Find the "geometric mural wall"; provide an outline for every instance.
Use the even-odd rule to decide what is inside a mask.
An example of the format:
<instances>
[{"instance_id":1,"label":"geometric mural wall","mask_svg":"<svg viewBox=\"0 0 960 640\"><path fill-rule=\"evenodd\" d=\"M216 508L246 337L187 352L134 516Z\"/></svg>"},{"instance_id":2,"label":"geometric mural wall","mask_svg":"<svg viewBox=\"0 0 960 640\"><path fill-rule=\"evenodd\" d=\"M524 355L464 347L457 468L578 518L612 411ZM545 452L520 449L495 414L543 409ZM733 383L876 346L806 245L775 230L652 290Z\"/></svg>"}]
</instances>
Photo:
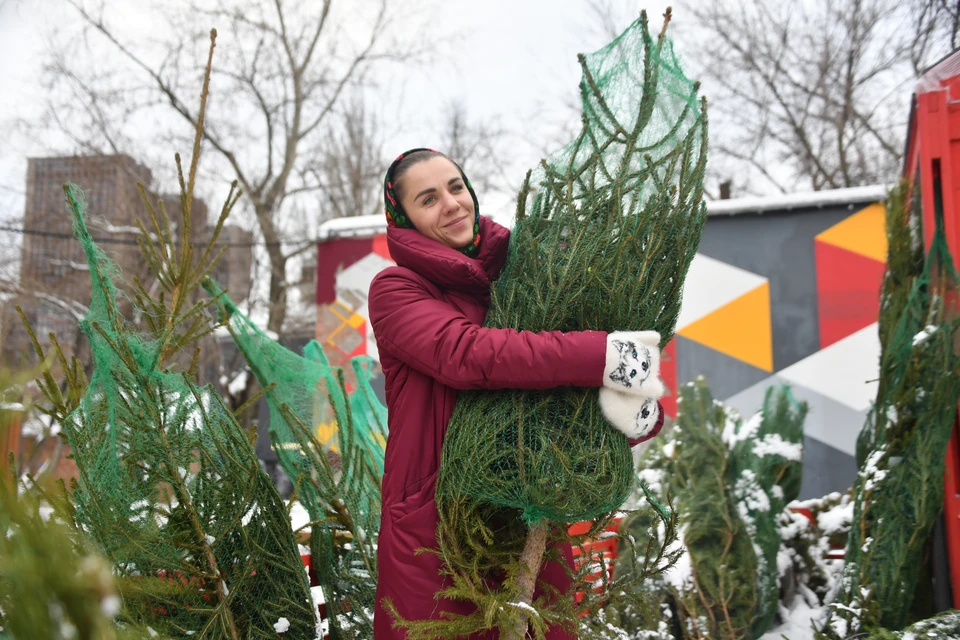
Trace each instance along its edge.
<instances>
[{"instance_id":1,"label":"geometric mural wall","mask_svg":"<svg viewBox=\"0 0 960 640\"><path fill-rule=\"evenodd\" d=\"M383 233L363 238L345 238L322 243L318 247L317 308L315 337L323 347L331 364L340 366L356 355L366 354L378 358L372 332L368 330L367 296L371 281L381 270L395 263L390 259Z\"/></svg>"},{"instance_id":2,"label":"geometric mural wall","mask_svg":"<svg viewBox=\"0 0 960 640\"><path fill-rule=\"evenodd\" d=\"M885 211L882 203L874 203L820 234L815 239L821 347L826 347L876 321L879 313L879 293L885 268L887 245L885 229Z\"/></svg>"},{"instance_id":3,"label":"geometric mural wall","mask_svg":"<svg viewBox=\"0 0 960 640\"><path fill-rule=\"evenodd\" d=\"M765 392L772 384L789 384L795 397L808 403L810 409L805 424L804 484L801 498L815 497L850 487L855 476L855 442L876 395L880 347L876 324L887 249L883 203L877 202L814 210L798 210L772 215L708 220L700 250L713 255L713 267L728 260L740 269L753 271L756 278L765 278L765 301L758 286L750 303L740 302L713 326L706 341L702 332L681 329L677 334L719 352L712 355L700 348L679 371L677 383L682 385L694 375L705 375L716 396L748 417L761 407ZM734 327L742 322L750 326L757 337L754 351L744 351ZM725 252L713 239L741 235L740 250ZM772 329L759 328L757 317L766 310ZM716 347L717 335L735 335L727 347ZM773 357L761 364L758 354L770 345ZM753 365L755 377L739 373L746 365ZM691 347L682 342L677 347L678 359ZM737 362L723 361L719 354L734 356ZM725 226L737 226L736 233L723 230ZM776 299L770 299L770 289L776 290ZM761 377L757 369L769 372Z\"/></svg>"},{"instance_id":4,"label":"geometric mural wall","mask_svg":"<svg viewBox=\"0 0 960 640\"><path fill-rule=\"evenodd\" d=\"M686 281L681 311L675 333L765 371L773 372L773 357L770 312L769 282L767 278L705 256L699 253L692 262Z\"/></svg>"},{"instance_id":5,"label":"geometric mural wall","mask_svg":"<svg viewBox=\"0 0 960 640\"><path fill-rule=\"evenodd\" d=\"M800 497L809 498L847 489L855 478L854 443L874 398L879 367L879 344L876 325L886 254L886 242L882 188L820 192L825 201L816 204L806 195L794 202L788 197L762 209L737 209L737 201L725 201L724 215L709 215L698 252L687 276L675 338L663 351L662 377L670 390L704 375L715 397L737 408L745 418L760 409L765 391L771 384L789 384L795 396L811 406L805 425L804 482ZM355 219L362 230L350 238L329 239L318 246L317 336L334 365L362 352L377 358L376 345L368 328L366 296L373 277L392 262L387 250L382 219ZM676 416L676 396L672 391L663 401L665 414Z\"/></svg>"}]
</instances>

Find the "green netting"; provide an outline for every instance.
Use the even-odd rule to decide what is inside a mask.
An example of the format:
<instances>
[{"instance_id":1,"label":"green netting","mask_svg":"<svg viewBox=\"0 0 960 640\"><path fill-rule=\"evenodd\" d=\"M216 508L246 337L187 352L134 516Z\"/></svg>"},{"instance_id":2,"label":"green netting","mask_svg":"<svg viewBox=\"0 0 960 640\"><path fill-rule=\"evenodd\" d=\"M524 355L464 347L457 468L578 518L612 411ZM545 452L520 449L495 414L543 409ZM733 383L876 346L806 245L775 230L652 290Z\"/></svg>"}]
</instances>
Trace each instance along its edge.
<instances>
[{"instance_id":1,"label":"green netting","mask_svg":"<svg viewBox=\"0 0 960 640\"><path fill-rule=\"evenodd\" d=\"M320 345L313 340L304 348L304 358L283 347L260 330L230 301L216 284L208 280L203 286L216 298L223 318L258 381L264 387L270 414L270 438L281 465L293 482L312 522L310 548L313 568L324 591L331 627L337 638L371 639L377 574L376 545L380 521L380 495L386 427L386 411L369 384L375 366L369 357L356 357L351 362L357 386L353 392L347 392L342 369L330 365Z\"/></svg>"},{"instance_id":2,"label":"green netting","mask_svg":"<svg viewBox=\"0 0 960 640\"><path fill-rule=\"evenodd\" d=\"M698 245L706 214L702 190L706 158L706 101L697 97L698 85L685 77L665 32L671 16L668 10L660 35L650 36L645 12L617 39L592 55L580 56L583 127L578 137L529 174L518 196L517 215L504 272L494 284L486 326L524 330L657 330L664 346L671 339L680 308L683 281ZM481 629L499 628L508 638L525 636L528 619L534 636L543 639L546 625L561 623L575 631L580 617L600 607L611 595L584 598L579 607L568 594L545 592L538 598L531 597L541 559L556 559L556 547L546 543L570 540L565 523L594 519L589 535L598 535L634 489L633 458L625 436L608 425L599 409L597 389L564 389L545 391L460 392L445 438L436 494L441 522L437 539L449 584L438 596L476 603L476 614L420 623L401 620L411 638L461 637ZM585 565L573 577L574 590L591 591ZM661 521L672 522L670 514L660 507Z\"/></svg>"},{"instance_id":3,"label":"green netting","mask_svg":"<svg viewBox=\"0 0 960 640\"><path fill-rule=\"evenodd\" d=\"M843 583L824 635L833 638L884 628L897 631L910 623L910 614L931 531L943 507L944 454L953 429L960 392L960 357L957 352L957 332L960 327L960 282L943 233L942 204L937 202L937 226L920 276L916 278L896 326L883 346L878 396L867 429L873 432L861 439L870 445L854 487L854 517L848 541ZM903 278L890 276L885 281L884 300L889 293L886 284Z\"/></svg>"},{"instance_id":4,"label":"green netting","mask_svg":"<svg viewBox=\"0 0 960 640\"><path fill-rule=\"evenodd\" d=\"M86 253L92 280L92 303L81 325L90 342L95 367L88 387L78 406L62 423L80 474L75 494L77 524L94 539L113 566L123 603L123 615L166 636L201 638L277 638L276 623L285 617L291 637L312 638L315 633L315 615L308 584L283 501L260 466L248 436L211 387L197 387L188 377L161 369L160 357L166 337L152 342L139 337L118 314L113 280L120 273L94 243L84 221L85 207L80 189L70 184L66 189L75 232Z\"/></svg>"},{"instance_id":5,"label":"green netting","mask_svg":"<svg viewBox=\"0 0 960 640\"><path fill-rule=\"evenodd\" d=\"M674 494L687 556L659 587L675 603L682 638L758 639L773 623L779 602L779 578L777 555L782 549L779 521L787 503L798 496L802 469L803 424L807 410L806 404L796 402L786 386L768 388L762 410L744 423L733 410L714 400L703 378L681 388L678 418L669 441L648 451L641 476L661 495ZM623 524L627 530L638 534L647 528L646 516L640 513Z\"/></svg>"},{"instance_id":6,"label":"green netting","mask_svg":"<svg viewBox=\"0 0 960 640\"><path fill-rule=\"evenodd\" d=\"M891 346L891 339L898 326L908 302L915 282L922 275L924 268L923 243L915 226L910 224L911 212L908 206L909 183L902 183L890 192L886 205L887 260L881 294L878 327L882 358ZM873 449L879 434L876 423L877 406L873 405L866 423L859 433L856 447L857 465L862 466ZM878 397L886 395L888 386L891 381L889 376L881 376L878 387ZM919 217L921 212L913 212L912 215ZM919 202L919 198L914 198L913 202Z\"/></svg>"},{"instance_id":7,"label":"green netting","mask_svg":"<svg viewBox=\"0 0 960 640\"><path fill-rule=\"evenodd\" d=\"M527 207L530 178L521 192L505 270L493 286L486 326L531 330L657 330L665 345L672 336L679 310L684 277L698 245L706 211L701 194L706 154L706 106L697 99L698 85L684 76L668 38L649 36L645 14L607 47L581 58L584 127L577 138L541 165L531 183L536 186L531 207ZM561 389L549 391L461 392L445 439L437 495L448 504L468 495L471 500L522 510L523 520L565 522L596 518L620 507L632 489L633 464L626 438L606 423L598 405L596 389Z\"/></svg>"}]
</instances>

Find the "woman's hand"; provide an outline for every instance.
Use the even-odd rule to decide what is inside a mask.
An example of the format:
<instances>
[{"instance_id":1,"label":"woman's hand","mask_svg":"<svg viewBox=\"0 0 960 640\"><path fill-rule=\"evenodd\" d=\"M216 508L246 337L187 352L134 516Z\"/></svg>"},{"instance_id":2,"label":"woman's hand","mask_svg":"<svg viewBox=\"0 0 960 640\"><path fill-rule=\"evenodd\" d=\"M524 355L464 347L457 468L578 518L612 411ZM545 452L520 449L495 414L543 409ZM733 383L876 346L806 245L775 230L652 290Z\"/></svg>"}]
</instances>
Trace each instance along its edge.
<instances>
[{"instance_id":1,"label":"woman's hand","mask_svg":"<svg viewBox=\"0 0 960 640\"><path fill-rule=\"evenodd\" d=\"M658 400L665 394L665 387L660 378L660 334L654 331L614 332L608 334L603 386L599 391L599 401L602 412L609 423L632 440L643 438L651 434L658 423L660 409Z\"/></svg>"},{"instance_id":2,"label":"woman's hand","mask_svg":"<svg viewBox=\"0 0 960 640\"><path fill-rule=\"evenodd\" d=\"M607 337L606 360L603 379L603 386L617 392L649 398L658 399L664 395L665 389L660 377L660 334L654 331L610 332Z\"/></svg>"},{"instance_id":3,"label":"woman's hand","mask_svg":"<svg viewBox=\"0 0 960 640\"><path fill-rule=\"evenodd\" d=\"M644 438L652 434L657 425L660 414L660 408L658 399L622 393L608 388L600 388L599 393L599 401L602 412L607 421L615 428L623 433L632 440Z\"/></svg>"}]
</instances>

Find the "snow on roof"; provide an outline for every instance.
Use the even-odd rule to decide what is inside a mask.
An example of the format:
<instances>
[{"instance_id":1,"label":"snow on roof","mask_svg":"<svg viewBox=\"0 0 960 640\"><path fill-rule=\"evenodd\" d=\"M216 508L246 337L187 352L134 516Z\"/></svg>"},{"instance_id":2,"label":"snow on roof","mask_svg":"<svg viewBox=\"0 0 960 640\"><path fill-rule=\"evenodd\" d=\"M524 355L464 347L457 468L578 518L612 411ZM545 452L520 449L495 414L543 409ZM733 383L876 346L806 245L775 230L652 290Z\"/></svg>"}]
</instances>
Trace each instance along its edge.
<instances>
[{"instance_id":1,"label":"snow on roof","mask_svg":"<svg viewBox=\"0 0 960 640\"><path fill-rule=\"evenodd\" d=\"M385 216L380 214L349 217L329 220L320 225L318 236L320 242L333 238L366 237L386 232L386 223Z\"/></svg>"},{"instance_id":2,"label":"snow on roof","mask_svg":"<svg viewBox=\"0 0 960 640\"><path fill-rule=\"evenodd\" d=\"M960 74L960 51L955 51L934 65L925 72L917 82L916 93L925 93L935 91L945 90L944 82L955 76Z\"/></svg>"},{"instance_id":3,"label":"snow on roof","mask_svg":"<svg viewBox=\"0 0 960 640\"><path fill-rule=\"evenodd\" d=\"M707 216L718 216L754 213L793 211L801 209L821 209L826 207L847 206L851 207L860 204L885 200L893 185L875 185L769 196L749 197L725 200L713 200L707 202ZM320 226L318 237L319 242L337 238L365 238L386 232L386 220L382 214L340 218L327 221ZM512 227L512 219L507 226Z\"/></svg>"},{"instance_id":4,"label":"snow on roof","mask_svg":"<svg viewBox=\"0 0 960 640\"><path fill-rule=\"evenodd\" d=\"M893 185L882 185L876 185L798 193L773 196L751 197L707 202L708 216L733 215L747 213L760 213L774 211L790 211L800 209L816 209L835 206L851 205L885 200Z\"/></svg>"}]
</instances>

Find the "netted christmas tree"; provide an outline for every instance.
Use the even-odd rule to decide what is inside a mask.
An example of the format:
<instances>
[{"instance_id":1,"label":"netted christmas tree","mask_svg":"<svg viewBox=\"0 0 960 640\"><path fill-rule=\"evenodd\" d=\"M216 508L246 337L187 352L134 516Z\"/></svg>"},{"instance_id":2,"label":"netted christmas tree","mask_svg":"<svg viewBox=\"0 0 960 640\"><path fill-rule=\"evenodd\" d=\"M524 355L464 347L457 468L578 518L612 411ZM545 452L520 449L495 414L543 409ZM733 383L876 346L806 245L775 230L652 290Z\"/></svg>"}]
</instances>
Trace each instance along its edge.
<instances>
[{"instance_id":1,"label":"netted christmas tree","mask_svg":"<svg viewBox=\"0 0 960 640\"><path fill-rule=\"evenodd\" d=\"M380 495L386 428L386 412L369 383L375 365L369 357L357 357L350 360L357 386L353 392L347 392L343 370L331 366L317 341L308 342L302 358L269 337L235 306L213 281L203 285L219 304L220 315L264 390L270 413L270 438L282 467L294 483L297 495L306 508L311 520L311 565L323 590L332 632L339 639L367 640L373 637L372 623L376 592L377 568L376 547L381 511Z\"/></svg>"},{"instance_id":2,"label":"netted christmas tree","mask_svg":"<svg viewBox=\"0 0 960 640\"><path fill-rule=\"evenodd\" d=\"M212 40L189 170L184 173L177 155L182 211L180 233L174 233L162 199L155 209L140 186L148 223L140 222L139 243L145 260L157 278L156 287L133 282L132 302L149 333L140 335L117 310L119 269L96 245L88 232L83 192L75 185L64 186L75 235L85 251L92 283L92 301L81 326L90 342L94 369L88 384L77 360L68 361L52 335L53 356L66 378L67 394L48 369L39 383L72 449L79 476L72 493L75 524L93 540L111 564L122 603L121 618L150 627L164 636L218 639L276 638L281 627L294 638L315 638L315 609L284 503L256 458L251 437L211 387L196 384L199 352L195 349L187 371L177 371L178 357L212 329L205 315L212 300L192 301L193 294L219 258L213 251L218 233L240 193L230 190L211 240L203 251L195 252L190 237L193 198L213 49ZM42 362L47 356L31 330L37 354Z\"/></svg>"},{"instance_id":3,"label":"netted christmas tree","mask_svg":"<svg viewBox=\"0 0 960 640\"><path fill-rule=\"evenodd\" d=\"M671 340L679 311L683 281L698 245L706 214L702 190L706 156L706 104L697 96L698 84L685 77L666 32L670 11L658 36L650 34L645 13L618 38L599 51L579 57L581 69L582 128L577 138L529 173L519 196L505 271L494 284L485 326L526 330L655 330L661 334L661 347ZM576 626L571 594L554 594L532 603L531 596L549 538L564 539L567 522L596 519L599 531L634 489L633 461L626 437L608 425L600 410L596 389L566 389L546 391L461 392L447 432L438 478L437 497L441 518L440 548L454 586L442 595L476 602L480 614L445 626L411 626L422 637L462 635L473 629L496 627L522 637L529 612L539 638L547 622L560 620ZM507 574L492 590L485 577Z\"/></svg>"},{"instance_id":4,"label":"netted christmas tree","mask_svg":"<svg viewBox=\"0 0 960 640\"><path fill-rule=\"evenodd\" d=\"M647 450L640 475L657 495L674 494L685 553L672 571L647 586L646 592L677 613L675 629L681 638L757 639L767 631L775 619L780 598L779 554L787 555L781 535L785 506L799 494L802 466L803 427L807 406L794 400L788 387L769 387L762 410L744 422L734 410L714 400L703 378L681 388L677 421L666 443ZM648 517L641 513L625 521L624 528L639 539L649 527ZM658 620L647 620L651 633L659 628Z\"/></svg>"},{"instance_id":5,"label":"netted christmas tree","mask_svg":"<svg viewBox=\"0 0 960 640\"><path fill-rule=\"evenodd\" d=\"M893 272L885 278L881 309L882 356L877 400L859 442L863 458L854 488L854 516L848 542L842 585L821 636L836 639L863 632L903 629L909 622L923 560L932 530L943 506L944 453L953 431L960 388L960 359L955 346L960 325L960 282L943 233L943 205L938 196L935 200L935 230L921 273L915 279L910 270L911 261L899 258L912 241L905 192L895 192L888 214L891 258L888 267L891 271L903 266L904 272ZM909 297L897 293L911 279Z\"/></svg>"},{"instance_id":6,"label":"netted christmas tree","mask_svg":"<svg viewBox=\"0 0 960 640\"><path fill-rule=\"evenodd\" d=\"M924 272L923 240L919 235L919 225L910 220L919 220L923 214L916 208L920 201L920 197L910 198L910 184L902 181L888 196L885 207L885 221L887 244L887 258L881 294L878 328L882 360L892 347L891 340L903 315L915 284ZM875 404L868 415L867 423L858 435L856 451L858 468L862 466L872 451L880 434L877 428L877 405ZM891 380L890 376L881 376L878 382L878 397L885 396Z\"/></svg>"}]
</instances>

